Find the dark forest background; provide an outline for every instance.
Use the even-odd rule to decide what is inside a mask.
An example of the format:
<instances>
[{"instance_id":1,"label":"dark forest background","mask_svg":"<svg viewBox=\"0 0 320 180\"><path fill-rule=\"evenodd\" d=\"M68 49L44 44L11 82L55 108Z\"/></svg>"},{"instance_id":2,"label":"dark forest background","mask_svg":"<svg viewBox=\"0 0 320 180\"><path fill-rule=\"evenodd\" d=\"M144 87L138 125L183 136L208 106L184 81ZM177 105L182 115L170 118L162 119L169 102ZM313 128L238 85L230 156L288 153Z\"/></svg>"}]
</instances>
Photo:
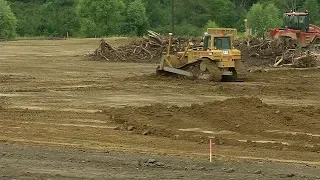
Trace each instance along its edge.
<instances>
[{"instance_id":1,"label":"dark forest background","mask_svg":"<svg viewBox=\"0 0 320 180\"><path fill-rule=\"evenodd\" d=\"M166 33L171 31L171 18L172 0L5 0L0 0L0 34L1 38L11 38L16 36L25 37L45 36L64 37L68 34L73 37L91 37L114 36L141 36L149 29L162 33ZM281 26L282 20L282 14L295 8L300 11L309 10L311 23L320 24L320 15L319 8L320 0L296 0L296 3L292 0L174 0L175 18L175 34L182 35L201 35L206 27L229 27L244 31L244 19L248 18L250 27L257 31L262 31L273 26Z\"/></svg>"}]
</instances>

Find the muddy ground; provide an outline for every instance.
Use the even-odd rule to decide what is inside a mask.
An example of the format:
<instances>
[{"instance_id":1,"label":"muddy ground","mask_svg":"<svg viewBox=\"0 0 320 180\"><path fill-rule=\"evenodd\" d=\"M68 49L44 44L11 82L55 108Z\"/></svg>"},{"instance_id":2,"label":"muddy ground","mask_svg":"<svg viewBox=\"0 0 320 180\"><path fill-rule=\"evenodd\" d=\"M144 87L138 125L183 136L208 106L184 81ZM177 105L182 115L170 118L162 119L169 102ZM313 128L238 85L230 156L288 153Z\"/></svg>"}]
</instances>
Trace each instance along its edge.
<instances>
[{"instance_id":1,"label":"muddy ground","mask_svg":"<svg viewBox=\"0 0 320 180\"><path fill-rule=\"evenodd\" d=\"M154 74L157 64L119 63L86 60L84 55L98 46L100 40L94 39L74 40L75 39L57 41L35 40L0 42L0 150L2 154L0 161L2 178L39 179L47 178L54 179L84 179L91 178L98 179L111 178L126 179L130 178L183 179L211 178L242 179L276 179L280 178L311 179L319 179L320 151L320 74L319 68L309 69L274 69L253 67L246 82L220 83L187 80L179 77L159 77ZM214 163L208 163L208 142L211 137L214 143ZM111 44L120 45L130 41L126 38L108 39ZM144 164L150 157L164 163L166 167L149 164ZM195 168L187 169L192 163ZM107 171L100 170L108 168L113 170Z\"/></svg>"}]
</instances>

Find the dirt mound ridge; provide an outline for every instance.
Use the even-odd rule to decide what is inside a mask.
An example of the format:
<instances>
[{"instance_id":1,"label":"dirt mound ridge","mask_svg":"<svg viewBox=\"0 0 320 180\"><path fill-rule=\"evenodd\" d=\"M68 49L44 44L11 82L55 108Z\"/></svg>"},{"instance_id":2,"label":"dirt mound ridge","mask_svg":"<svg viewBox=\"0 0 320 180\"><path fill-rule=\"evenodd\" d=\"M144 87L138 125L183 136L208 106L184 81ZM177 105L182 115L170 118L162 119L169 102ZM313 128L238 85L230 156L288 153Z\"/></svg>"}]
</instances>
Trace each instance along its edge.
<instances>
[{"instance_id":1,"label":"dirt mound ridge","mask_svg":"<svg viewBox=\"0 0 320 180\"><path fill-rule=\"evenodd\" d=\"M234 98L223 101L217 101L201 104L194 104L185 107L171 106L164 104L154 104L149 106L139 107L131 107L131 106L118 109L116 108L110 108L102 112L108 114L115 122L120 123L132 124L142 126L146 125L154 127L161 127L170 130L170 129L174 130L186 128L199 128L215 130L227 130L247 134L255 134L267 129L286 129L293 126L302 128L304 127L310 130L317 131L320 127L320 122L315 122L320 115L320 110L316 108L299 107L295 108L268 105L264 103L259 99L254 97L248 98L243 97L239 98ZM310 124L312 122L317 123L317 126ZM306 123L309 119L310 123Z\"/></svg>"},{"instance_id":2,"label":"dirt mound ridge","mask_svg":"<svg viewBox=\"0 0 320 180\"><path fill-rule=\"evenodd\" d=\"M215 143L220 144L242 146L246 147L250 146L263 148L280 149L284 148L293 150L320 151L320 146L316 145L320 142L320 136L313 137L306 134L275 134L276 130L289 131L296 128L298 131L318 134L320 127L320 123L318 117L320 117L320 109L315 107L293 107L267 105L258 98L252 97L242 97L240 98L234 98L223 101L217 101L201 104L194 104L185 107L171 106L164 104L155 104L148 106L140 107L108 108L101 113L108 115L110 119L121 125L116 129L133 131L139 134L160 136L175 139L180 139L199 142L207 142L209 135L203 132L227 132L233 135L213 134ZM271 140L265 143L255 142L253 139L242 141L240 140L249 137L258 137L263 140ZM289 145L285 143L292 140L300 142ZM279 142L270 142L280 138ZM315 144L305 144L306 142Z\"/></svg>"}]
</instances>

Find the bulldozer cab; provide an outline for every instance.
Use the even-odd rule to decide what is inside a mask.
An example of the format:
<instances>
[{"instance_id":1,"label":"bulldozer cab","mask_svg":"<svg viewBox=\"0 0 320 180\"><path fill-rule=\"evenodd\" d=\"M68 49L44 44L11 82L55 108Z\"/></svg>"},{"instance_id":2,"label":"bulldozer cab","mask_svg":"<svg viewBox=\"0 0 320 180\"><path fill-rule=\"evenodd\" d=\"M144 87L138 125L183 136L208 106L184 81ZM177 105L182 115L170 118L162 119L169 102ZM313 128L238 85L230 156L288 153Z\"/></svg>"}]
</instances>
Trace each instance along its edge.
<instances>
[{"instance_id":1,"label":"bulldozer cab","mask_svg":"<svg viewBox=\"0 0 320 180\"><path fill-rule=\"evenodd\" d=\"M213 43L214 49L221 50L231 49L231 38L230 36L216 37L214 35L214 45Z\"/></svg>"},{"instance_id":2,"label":"bulldozer cab","mask_svg":"<svg viewBox=\"0 0 320 180\"><path fill-rule=\"evenodd\" d=\"M309 30L309 14L307 12L303 13L299 12L291 12L289 13L285 13L284 16L284 24L285 28L293 29L295 30L299 30L303 32L308 32Z\"/></svg>"},{"instance_id":3,"label":"bulldozer cab","mask_svg":"<svg viewBox=\"0 0 320 180\"><path fill-rule=\"evenodd\" d=\"M204 51L211 50L223 50L232 49L232 41L237 38L237 31L236 29L228 28L208 28L206 34L205 32L204 41L204 45L203 49Z\"/></svg>"},{"instance_id":4,"label":"bulldozer cab","mask_svg":"<svg viewBox=\"0 0 320 180\"><path fill-rule=\"evenodd\" d=\"M203 49L204 51L211 50L224 50L231 49L232 45L232 36L228 35L214 35L206 34L204 38L204 45Z\"/></svg>"}]
</instances>

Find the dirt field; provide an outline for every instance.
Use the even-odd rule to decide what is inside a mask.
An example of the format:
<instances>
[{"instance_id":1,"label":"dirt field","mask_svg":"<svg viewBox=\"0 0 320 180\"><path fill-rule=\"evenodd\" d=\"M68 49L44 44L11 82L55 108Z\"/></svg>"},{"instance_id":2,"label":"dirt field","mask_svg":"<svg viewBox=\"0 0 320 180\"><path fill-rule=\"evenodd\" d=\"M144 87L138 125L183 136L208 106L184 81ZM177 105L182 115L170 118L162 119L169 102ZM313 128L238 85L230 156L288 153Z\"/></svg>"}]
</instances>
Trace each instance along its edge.
<instances>
[{"instance_id":1,"label":"dirt field","mask_svg":"<svg viewBox=\"0 0 320 180\"><path fill-rule=\"evenodd\" d=\"M112 179L151 179L210 179L214 178L223 179L320 179L320 69L269 69L253 68L245 82L229 83L218 83L188 80L177 77L159 77L154 74L157 64L117 63L85 60L84 55L98 46L99 40L95 39L53 41L37 40L0 42L0 129L0 179L36 179L82 179L104 179L108 177ZM208 163L208 142L211 137L214 143L214 163ZM120 45L128 42L127 38L107 39L112 45ZM164 163L145 163L150 157ZM111 171L101 172L103 168Z\"/></svg>"}]
</instances>

